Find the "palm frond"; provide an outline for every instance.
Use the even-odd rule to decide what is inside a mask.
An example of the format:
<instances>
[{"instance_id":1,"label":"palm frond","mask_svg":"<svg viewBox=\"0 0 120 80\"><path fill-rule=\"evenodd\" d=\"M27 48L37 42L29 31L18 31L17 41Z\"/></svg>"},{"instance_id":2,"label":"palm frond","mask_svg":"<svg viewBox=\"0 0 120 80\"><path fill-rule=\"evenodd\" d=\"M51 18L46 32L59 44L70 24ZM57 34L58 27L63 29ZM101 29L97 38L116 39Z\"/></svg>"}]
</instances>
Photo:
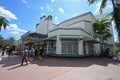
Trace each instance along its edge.
<instances>
[{"instance_id":1,"label":"palm frond","mask_svg":"<svg viewBox=\"0 0 120 80\"><path fill-rule=\"evenodd\" d=\"M110 30L110 26L111 24L107 19L103 18L101 19L96 19L94 24L93 25L93 29L95 34L98 34L103 36L102 39L103 41L108 39L110 36L111 35ZM103 37L104 37L104 38L103 39Z\"/></svg>"},{"instance_id":2,"label":"palm frond","mask_svg":"<svg viewBox=\"0 0 120 80\"><path fill-rule=\"evenodd\" d=\"M101 5L99 10L101 14L102 12L102 11L105 7L108 0L102 0Z\"/></svg>"},{"instance_id":3,"label":"palm frond","mask_svg":"<svg viewBox=\"0 0 120 80\"><path fill-rule=\"evenodd\" d=\"M5 17L1 16L0 17L0 31L1 31L2 26L5 30L6 28L7 27L9 22Z\"/></svg>"},{"instance_id":4,"label":"palm frond","mask_svg":"<svg viewBox=\"0 0 120 80\"><path fill-rule=\"evenodd\" d=\"M89 5L93 4L95 2L99 0L88 0Z\"/></svg>"}]
</instances>

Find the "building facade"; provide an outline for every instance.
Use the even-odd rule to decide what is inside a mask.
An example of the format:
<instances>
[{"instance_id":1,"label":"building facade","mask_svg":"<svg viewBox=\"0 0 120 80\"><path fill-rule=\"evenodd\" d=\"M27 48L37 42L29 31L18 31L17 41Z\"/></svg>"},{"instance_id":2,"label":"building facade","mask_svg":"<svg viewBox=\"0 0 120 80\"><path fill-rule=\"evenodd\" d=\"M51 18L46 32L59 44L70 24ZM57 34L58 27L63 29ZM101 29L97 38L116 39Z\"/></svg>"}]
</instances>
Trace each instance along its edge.
<instances>
[{"instance_id":1,"label":"building facade","mask_svg":"<svg viewBox=\"0 0 120 80\"><path fill-rule=\"evenodd\" d=\"M47 18L44 16L40 18L40 22L36 25L36 32L41 34L48 35L48 37L44 39L46 41L47 45L47 55L65 56L84 56L98 54L100 53L100 48L99 39L95 39L93 35L93 26L92 26L96 18L95 17L91 12L88 12L81 15L71 18L60 23L55 25L55 24L52 23L52 17L50 14ZM114 53L114 42L113 37L108 41L111 41L111 45L110 49L112 49Z\"/></svg>"},{"instance_id":2,"label":"building facade","mask_svg":"<svg viewBox=\"0 0 120 80\"><path fill-rule=\"evenodd\" d=\"M96 18L95 17L91 12L87 12L87 13L82 14L64 21L58 24L53 24L52 21L52 17L50 14L48 17L44 16L41 17L39 22L40 23L36 24L36 30L35 32L31 32L29 31L23 35L22 34L21 38L23 45L28 44L32 44L28 46L30 46L34 44L35 45L39 44L38 49L44 43L46 46L46 55L59 56L84 56L95 55L99 55L100 51L100 43L99 39L94 37L93 26L92 26L95 21ZM109 39L109 40L105 42L104 49L109 48L112 52L113 55L115 52L114 40L113 36ZM112 27L111 28L111 32L113 35Z\"/></svg>"}]
</instances>

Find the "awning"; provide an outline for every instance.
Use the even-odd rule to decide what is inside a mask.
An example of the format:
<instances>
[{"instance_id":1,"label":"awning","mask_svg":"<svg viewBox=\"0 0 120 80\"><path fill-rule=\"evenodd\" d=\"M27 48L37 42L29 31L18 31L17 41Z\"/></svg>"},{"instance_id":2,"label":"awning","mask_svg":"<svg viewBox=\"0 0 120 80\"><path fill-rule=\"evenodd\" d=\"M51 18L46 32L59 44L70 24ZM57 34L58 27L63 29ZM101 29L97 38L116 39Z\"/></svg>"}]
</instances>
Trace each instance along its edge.
<instances>
[{"instance_id":1,"label":"awning","mask_svg":"<svg viewBox=\"0 0 120 80\"><path fill-rule=\"evenodd\" d=\"M79 35L61 35L58 37L65 39L83 39L83 36Z\"/></svg>"},{"instance_id":2,"label":"awning","mask_svg":"<svg viewBox=\"0 0 120 80\"><path fill-rule=\"evenodd\" d=\"M40 40L44 41L48 41L49 40L54 41L58 38L55 36L54 37L50 37L42 39Z\"/></svg>"},{"instance_id":3,"label":"awning","mask_svg":"<svg viewBox=\"0 0 120 80\"><path fill-rule=\"evenodd\" d=\"M22 36L22 40L28 42L38 42L47 37L47 35L42 34L34 32L30 32L25 35L24 36L23 38Z\"/></svg>"},{"instance_id":4,"label":"awning","mask_svg":"<svg viewBox=\"0 0 120 80\"><path fill-rule=\"evenodd\" d=\"M95 43L100 43L100 41L98 41L93 38L84 37L83 40L84 41Z\"/></svg>"}]
</instances>

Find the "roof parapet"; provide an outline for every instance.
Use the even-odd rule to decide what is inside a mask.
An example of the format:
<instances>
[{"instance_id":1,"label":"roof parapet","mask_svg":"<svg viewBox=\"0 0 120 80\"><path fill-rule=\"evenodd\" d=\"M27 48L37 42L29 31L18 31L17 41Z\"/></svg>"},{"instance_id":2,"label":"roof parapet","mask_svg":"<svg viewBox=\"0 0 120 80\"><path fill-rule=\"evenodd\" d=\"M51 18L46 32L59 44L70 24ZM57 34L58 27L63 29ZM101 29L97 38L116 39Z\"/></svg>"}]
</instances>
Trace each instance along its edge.
<instances>
[{"instance_id":1,"label":"roof parapet","mask_svg":"<svg viewBox=\"0 0 120 80\"><path fill-rule=\"evenodd\" d=\"M44 14L40 19L46 18L46 16Z\"/></svg>"}]
</instances>

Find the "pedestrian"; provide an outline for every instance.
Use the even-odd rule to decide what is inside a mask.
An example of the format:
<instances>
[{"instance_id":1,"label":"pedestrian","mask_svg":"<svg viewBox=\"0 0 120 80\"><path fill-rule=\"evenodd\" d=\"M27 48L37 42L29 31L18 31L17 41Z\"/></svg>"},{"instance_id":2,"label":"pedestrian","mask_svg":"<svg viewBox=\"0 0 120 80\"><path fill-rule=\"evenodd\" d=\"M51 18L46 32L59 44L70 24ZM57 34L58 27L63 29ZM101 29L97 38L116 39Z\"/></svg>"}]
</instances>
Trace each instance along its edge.
<instances>
[{"instance_id":1,"label":"pedestrian","mask_svg":"<svg viewBox=\"0 0 120 80\"><path fill-rule=\"evenodd\" d=\"M43 50L43 48L41 46L39 52L38 57L41 61L42 60Z\"/></svg>"},{"instance_id":2,"label":"pedestrian","mask_svg":"<svg viewBox=\"0 0 120 80\"><path fill-rule=\"evenodd\" d=\"M7 52L8 52L8 56L9 58L12 53L12 51L10 47Z\"/></svg>"},{"instance_id":3,"label":"pedestrian","mask_svg":"<svg viewBox=\"0 0 120 80\"><path fill-rule=\"evenodd\" d=\"M2 56L4 56L5 48L5 46L2 50Z\"/></svg>"},{"instance_id":4,"label":"pedestrian","mask_svg":"<svg viewBox=\"0 0 120 80\"><path fill-rule=\"evenodd\" d=\"M30 51L30 56L29 60L32 61L33 61L35 55L35 51L34 48L31 48Z\"/></svg>"},{"instance_id":5,"label":"pedestrian","mask_svg":"<svg viewBox=\"0 0 120 80\"><path fill-rule=\"evenodd\" d=\"M27 66L28 64L28 58L29 50L26 48L23 53L22 61L21 65L23 65L24 60L25 61Z\"/></svg>"}]
</instances>

